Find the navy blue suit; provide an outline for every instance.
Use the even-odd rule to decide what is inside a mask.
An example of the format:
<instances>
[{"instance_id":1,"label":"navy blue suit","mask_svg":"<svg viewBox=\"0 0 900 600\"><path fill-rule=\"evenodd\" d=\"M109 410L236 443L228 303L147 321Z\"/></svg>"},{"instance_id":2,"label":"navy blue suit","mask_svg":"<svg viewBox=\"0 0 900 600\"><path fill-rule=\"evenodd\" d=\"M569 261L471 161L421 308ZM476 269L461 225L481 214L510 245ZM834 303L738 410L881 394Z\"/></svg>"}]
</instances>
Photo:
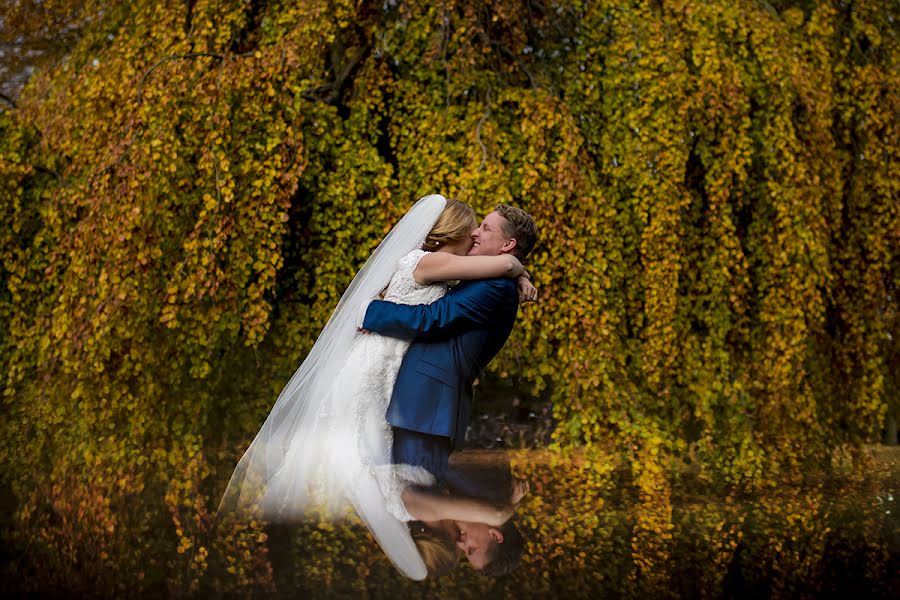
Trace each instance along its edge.
<instances>
[{"instance_id":1,"label":"navy blue suit","mask_svg":"<svg viewBox=\"0 0 900 600\"><path fill-rule=\"evenodd\" d=\"M473 382L504 344L515 322L518 305L518 295L515 281L507 277L461 282L439 300L427 305L404 305L381 301L371 301L362 328L387 336L413 340L401 365L386 416L387 422L395 428L394 461L421 464L404 449L404 440L397 437L397 429L424 434L424 438L446 446L446 455L439 460L445 469L450 450L462 448L471 411Z\"/></svg>"}]
</instances>

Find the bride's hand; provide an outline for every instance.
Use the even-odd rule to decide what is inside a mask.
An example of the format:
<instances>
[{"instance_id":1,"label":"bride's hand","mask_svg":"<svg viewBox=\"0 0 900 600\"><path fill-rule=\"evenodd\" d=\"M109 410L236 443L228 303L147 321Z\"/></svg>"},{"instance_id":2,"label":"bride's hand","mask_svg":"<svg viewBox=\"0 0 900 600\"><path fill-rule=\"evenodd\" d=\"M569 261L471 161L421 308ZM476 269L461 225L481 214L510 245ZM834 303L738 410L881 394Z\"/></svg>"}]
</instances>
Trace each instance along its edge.
<instances>
[{"instance_id":1,"label":"bride's hand","mask_svg":"<svg viewBox=\"0 0 900 600\"><path fill-rule=\"evenodd\" d=\"M525 480L517 478L514 478L510 501L513 507L517 507L518 505L524 497L530 490L530 484Z\"/></svg>"},{"instance_id":2,"label":"bride's hand","mask_svg":"<svg viewBox=\"0 0 900 600\"><path fill-rule=\"evenodd\" d=\"M517 286L519 297L519 303L522 304L529 301L533 302L537 302L537 289L533 286L528 278L523 275L520 275L517 280Z\"/></svg>"},{"instance_id":3,"label":"bride's hand","mask_svg":"<svg viewBox=\"0 0 900 600\"><path fill-rule=\"evenodd\" d=\"M499 526L508 521L514 514L517 509L520 502L529 491L530 487L528 482L522 479L514 478L512 486L512 492L508 503L505 503L497 509L497 514L494 521L490 525Z\"/></svg>"}]
</instances>

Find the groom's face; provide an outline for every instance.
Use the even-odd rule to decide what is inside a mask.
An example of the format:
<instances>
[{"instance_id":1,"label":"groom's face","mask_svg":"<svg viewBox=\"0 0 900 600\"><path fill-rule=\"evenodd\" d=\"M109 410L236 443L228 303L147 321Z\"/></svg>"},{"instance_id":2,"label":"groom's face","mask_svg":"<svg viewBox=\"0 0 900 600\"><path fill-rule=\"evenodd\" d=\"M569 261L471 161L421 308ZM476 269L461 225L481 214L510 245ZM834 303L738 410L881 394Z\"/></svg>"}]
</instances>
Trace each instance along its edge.
<instances>
[{"instance_id":1,"label":"groom's face","mask_svg":"<svg viewBox=\"0 0 900 600\"><path fill-rule=\"evenodd\" d=\"M481 523L456 522L460 532L457 541L457 546L462 552L475 570L482 570L490 561L489 553L495 543L502 543L503 537L497 529Z\"/></svg>"},{"instance_id":2,"label":"groom's face","mask_svg":"<svg viewBox=\"0 0 900 600\"><path fill-rule=\"evenodd\" d=\"M479 227L473 231L472 236L474 243L473 247L468 253L469 256L496 256L506 251L505 248L510 240L503 232L503 227L507 222L505 218L495 211L486 216Z\"/></svg>"}]
</instances>

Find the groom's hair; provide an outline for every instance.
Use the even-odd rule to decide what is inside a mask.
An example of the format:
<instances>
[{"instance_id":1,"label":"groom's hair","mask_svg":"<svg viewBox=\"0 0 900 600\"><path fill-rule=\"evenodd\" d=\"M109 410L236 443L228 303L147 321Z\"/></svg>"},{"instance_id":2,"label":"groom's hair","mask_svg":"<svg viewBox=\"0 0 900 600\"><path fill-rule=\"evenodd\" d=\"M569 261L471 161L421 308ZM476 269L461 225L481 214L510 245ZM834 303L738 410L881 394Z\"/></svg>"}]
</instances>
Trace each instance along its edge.
<instances>
[{"instance_id":1,"label":"groom's hair","mask_svg":"<svg viewBox=\"0 0 900 600\"><path fill-rule=\"evenodd\" d=\"M537 241L537 230L533 218L523 210L516 207L501 204L497 206L496 212L506 220L503 226L503 232L507 237L516 239L516 245L512 252L520 261L524 259L534 247Z\"/></svg>"},{"instance_id":2,"label":"groom's hair","mask_svg":"<svg viewBox=\"0 0 900 600\"><path fill-rule=\"evenodd\" d=\"M478 572L483 575L497 577L508 574L519 565L524 549L524 539L511 518L498 529L503 534L503 543L494 542L488 553L489 562Z\"/></svg>"}]
</instances>

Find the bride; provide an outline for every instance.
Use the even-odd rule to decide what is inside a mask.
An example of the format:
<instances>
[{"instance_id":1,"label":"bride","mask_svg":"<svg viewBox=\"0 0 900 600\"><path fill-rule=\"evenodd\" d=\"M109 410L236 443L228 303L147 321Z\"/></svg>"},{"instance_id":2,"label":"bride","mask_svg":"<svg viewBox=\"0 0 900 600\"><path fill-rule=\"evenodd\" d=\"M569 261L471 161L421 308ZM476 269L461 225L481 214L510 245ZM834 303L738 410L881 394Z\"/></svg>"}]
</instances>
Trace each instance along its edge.
<instances>
[{"instance_id":1,"label":"bride","mask_svg":"<svg viewBox=\"0 0 900 600\"><path fill-rule=\"evenodd\" d=\"M437 555L431 551L437 545L446 562L452 541L452 520L476 521L504 516L496 507L470 499L422 492L435 481L422 467L391 465L391 429L384 418L396 376L410 341L357 332L368 302L381 292L386 300L407 304L431 303L445 294L451 281L500 277L519 278L520 298L532 298L534 291L520 262L514 256L466 256L473 244L471 233L477 226L474 211L461 202L433 194L418 201L384 239L355 277L308 355L283 390L263 426L239 462L220 502L219 512L239 512L272 521L295 521L318 510L337 518L352 506L397 568L409 578L421 579L440 570L422 559ZM429 521L428 530L436 535L417 535L418 547L404 521Z\"/></svg>"}]
</instances>

